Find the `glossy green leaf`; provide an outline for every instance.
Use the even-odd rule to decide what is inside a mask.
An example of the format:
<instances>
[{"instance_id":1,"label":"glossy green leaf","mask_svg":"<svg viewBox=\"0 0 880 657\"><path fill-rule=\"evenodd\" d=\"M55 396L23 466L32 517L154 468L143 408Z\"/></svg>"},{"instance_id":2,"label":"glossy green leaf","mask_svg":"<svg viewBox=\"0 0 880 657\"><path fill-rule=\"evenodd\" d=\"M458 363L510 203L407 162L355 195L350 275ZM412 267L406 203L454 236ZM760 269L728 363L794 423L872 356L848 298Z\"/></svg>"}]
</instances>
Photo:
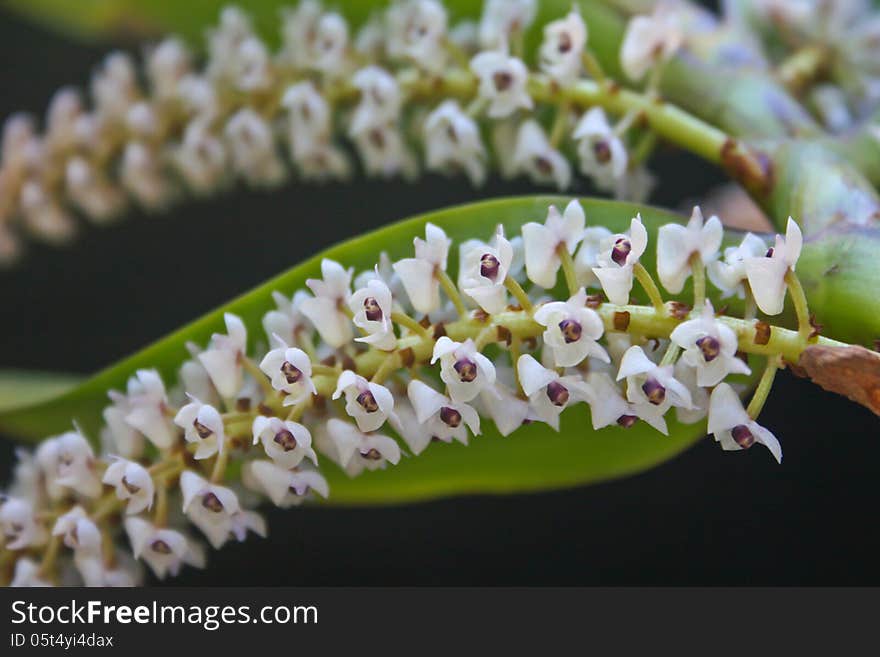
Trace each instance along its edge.
<instances>
[{"instance_id":1,"label":"glossy green leaf","mask_svg":"<svg viewBox=\"0 0 880 657\"><path fill-rule=\"evenodd\" d=\"M35 404L55 397L73 388L83 378L71 374L51 372L16 370L0 370L0 412Z\"/></svg>"},{"instance_id":2,"label":"glossy green leaf","mask_svg":"<svg viewBox=\"0 0 880 657\"><path fill-rule=\"evenodd\" d=\"M503 439L487 421L484 434L472 440L470 446L435 444L418 457L405 459L400 465L352 479L327 462L323 469L331 484L331 503L378 503L406 501L453 494L484 492L496 493L565 487L611 478L643 470L671 458L703 435L705 425L679 426L671 421L669 438L641 424L629 430L592 431L586 405L565 412L559 434L540 423L528 426ZM513 234L527 221L543 221L549 203L565 204L567 197L530 197L491 201L451 208L397 223L331 248L89 379L78 387L51 400L20 409L0 413L0 431L7 435L36 439L66 430L74 420L93 440L98 434L108 388L123 389L127 378L138 368L157 367L168 382L174 380L179 365L187 358L186 341L204 344L213 332L223 330L222 314L228 310L241 316L249 328L251 341L262 339L261 316L274 306L270 293L276 289L288 294L304 285L306 278L320 276L320 261L325 256L361 270L373 266L377 254L385 249L393 259L411 255L413 237L423 234L426 221L441 225L456 242L472 237L488 238L500 222ZM589 223L624 231L638 208L617 202L589 199L583 201ZM652 237L660 224L679 218L657 209L639 208ZM453 249L450 265L452 272L457 266ZM652 268L653 252L644 258Z\"/></svg>"}]
</instances>

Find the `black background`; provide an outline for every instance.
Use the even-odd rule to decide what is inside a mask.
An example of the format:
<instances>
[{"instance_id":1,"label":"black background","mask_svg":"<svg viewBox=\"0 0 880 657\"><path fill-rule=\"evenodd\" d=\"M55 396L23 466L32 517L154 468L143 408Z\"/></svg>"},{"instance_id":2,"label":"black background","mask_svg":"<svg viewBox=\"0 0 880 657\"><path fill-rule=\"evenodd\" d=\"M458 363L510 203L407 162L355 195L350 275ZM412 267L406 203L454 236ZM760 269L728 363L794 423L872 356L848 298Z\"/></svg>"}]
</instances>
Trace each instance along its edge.
<instances>
[{"instance_id":1,"label":"black background","mask_svg":"<svg viewBox=\"0 0 880 657\"><path fill-rule=\"evenodd\" d=\"M524 496L462 498L394 508L348 509L309 508L269 512L270 540L253 539L212 554L209 571L187 571L175 584L325 585L442 584L732 584L877 584L880 580L877 476L880 453L877 418L865 410L783 373L761 418L782 440L786 461L778 467L764 449L725 454L709 439L674 460L639 476L587 488ZM311 186L291 184L273 194L242 191L209 201L189 202L162 216L130 215L119 225L99 229L84 224L77 242L64 250L34 246L21 266L0 274L0 365L89 373L108 364L334 242L411 214L478 198L535 192L528 184L494 181L476 192L463 181L428 177L415 186L362 180L347 185ZM0 117L21 109L41 113L54 89L63 84L83 84L108 47L75 43L0 13ZM661 177L652 202L673 207L722 179L716 171L689 157L661 153L652 167ZM2 448L3 470L8 469L12 447ZM590 188L582 185L574 193L589 194Z\"/></svg>"}]
</instances>

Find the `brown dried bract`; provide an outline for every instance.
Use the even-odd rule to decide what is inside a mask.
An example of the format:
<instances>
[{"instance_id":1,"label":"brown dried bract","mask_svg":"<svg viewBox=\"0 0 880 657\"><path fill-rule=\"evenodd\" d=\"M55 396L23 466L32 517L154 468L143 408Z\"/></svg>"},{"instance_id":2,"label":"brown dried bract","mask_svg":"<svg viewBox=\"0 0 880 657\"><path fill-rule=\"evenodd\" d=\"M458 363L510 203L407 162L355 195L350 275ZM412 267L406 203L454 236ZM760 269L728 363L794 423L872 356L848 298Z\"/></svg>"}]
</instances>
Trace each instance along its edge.
<instances>
[{"instance_id":1,"label":"brown dried bract","mask_svg":"<svg viewBox=\"0 0 880 657\"><path fill-rule=\"evenodd\" d=\"M844 396L868 408L876 414L880 416L880 354L858 345L841 347L813 345L807 347L801 355L795 370L797 374L803 373L824 389Z\"/></svg>"},{"instance_id":2,"label":"brown dried bract","mask_svg":"<svg viewBox=\"0 0 880 657\"><path fill-rule=\"evenodd\" d=\"M620 331L624 331L628 328L630 321L630 313L627 311L619 311L614 313L613 318L613 325L616 330Z\"/></svg>"},{"instance_id":3,"label":"brown dried bract","mask_svg":"<svg viewBox=\"0 0 880 657\"><path fill-rule=\"evenodd\" d=\"M412 367L415 361L415 355L413 349L410 347L406 347L406 348L399 350L400 359L403 367L407 368Z\"/></svg>"},{"instance_id":4,"label":"brown dried bract","mask_svg":"<svg viewBox=\"0 0 880 657\"><path fill-rule=\"evenodd\" d=\"M691 307L681 302L675 301L669 301L667 305L670 315L675 318L682 320L686 318L691 311Z\"/></svg>"},{"instance_id":5,"label":"brown dried bract","mask_svg":"<svg viewBox=\"0 0 880 657\"><path fill-rule=\"evenodd\" d=\"M771 326L767 323L759 320L755 324L755 332L754 343L757 345L767 345L771 336Z\"/></svg>"},{"instance_id":6,"label":"brown dried bract","mask_svg":"<svg viewBox=\"0 0 880 657\"><path fill-rule=\"evenodd\" d=\"M478 309L473 311L472 315L473 319L481 323L486 323L491 316L482 309Z\"/></svg>"},{"instance_id":7,"label":"brown dried bract","mask_svg":"<svg viewBox=\"0 0 880 657\"><path fill-rule=\"evenodd\" d=\"M811 331L808 337L811 340L819 336L823 327L823 325L817 322L814 314L810 314L809 318L809 322L811 327Z\"/></svg>"},{"instance_id":8,"label":"brown dried bract","mask_svg":"<svg viewBox=\"0 0 880 657\"><path fill-rule=\"evenodd\" d=\"M496 332L498 341L506 343L508 346L511 344L512 336L511 331L507 327L498 325L496 328Z\"/></svg>"},{"instance_id":9,"label":"brown dried bract","mask_svg":"<svg viewBox=\"0 0 880 657\"><path fill-rule=\"evenodd\" d=\"M439 322L434 325L433 332L433 339L438 340L439 338L447 335L445 328L444 322Z\"/></svg>"},{"instance_id":10,"label":"brown dried bract","mask_svg":"<svg viewBox=\"0 0 880 657\"><path fill-rule=\"evenodd\" d=\"M596 309L602 304L604 300L602 293L587 295L585 304L587 308Z\"/></svg>"}]
</instances>

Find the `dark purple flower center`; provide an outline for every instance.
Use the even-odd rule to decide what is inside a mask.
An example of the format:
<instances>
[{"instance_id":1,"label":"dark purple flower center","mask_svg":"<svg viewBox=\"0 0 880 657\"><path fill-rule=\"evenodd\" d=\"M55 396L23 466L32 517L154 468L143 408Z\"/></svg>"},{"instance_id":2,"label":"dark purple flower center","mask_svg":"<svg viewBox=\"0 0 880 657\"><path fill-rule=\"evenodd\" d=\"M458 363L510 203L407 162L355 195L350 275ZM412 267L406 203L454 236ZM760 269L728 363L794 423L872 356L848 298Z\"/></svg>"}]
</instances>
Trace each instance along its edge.
<instances>
[{"instance_id":1,"label":"dark purple flower center","mask_svg":"<svg viewBox=\"0 0 880 657\"><path fill-rule=\"evenodd\" d=\"M158 539L152 542L150 547L153 551L157 553L166 555L172 552L171 548L164 540Z\"/></svg>"},{"instance_id":2,"label":"dark purple flower center","mask_svg":"<svg viewBox=\"0 0 880 657\"><path fill-rule=\"evenodd\" d=\"M121 481L124 488L132 495L136 494L140 491L140 487L130 483L124 475Z\"/></svg>"},{"instance_id":3,"label":"dark purple flower center","mask_svg":"<svg viewBox=\"0 0 880 657\"><path fill-rule=\"evenodd\" d=\"M382 460L382 455L376 448L372 448L366 451L361 450L360 455L365 459L375 461Z\"/></svg>"},{"instance_id":4,"label":"dark purple flower center","mask_svg":"<svg viewBox=\"0 0 880 657\"><path fill-rule=\"evenodd\" d=\"M455 409L450 407L442 407L440 410L440 418L445 424L451 428L455 428L459 427L462 421L461 413Z\"/></svg>"},{"instance_id":5,"label":"dark purple flower center","mask_svg":"<svg viewBox=\"0 0 880 657\"><path fill-rule=\"evenodd\" d=\"M541 174L545 176L550 176L553 172L553 165L551 161L546 157L542 156L535 156L533 159L533 163L537 171Z\"/></svg>"},{"instance_id":6,"label":"dark purple flower center","mask_svg":"<svg viewBox=\"0 0 880 657\"><path fill-rule=\"evenodd\" d=\"M225 508L217 495L212 492L207 492L202 499L202 506L208 510L215 513L220 513Z\"/></svg>"},{"instance_id":7,"label":"dark purple flower center","mask_svg":"<svg viewBox=\"0 0 880 657\"><path fill-rule=\"evenodd\" d=\"M731 430L731 434L735 442L743 449L747 449L753 446L756 441L754 436L747 426L743 425L737 425Z\"/></svg>"},{"instance_id":8,"label":"dark purple flower center","mask_svg":"<svg viewBox=\"0 0 880 657\"><path fill-rule=\"evenodd\" d=\"M770 247L767 251L765 255L765 257L770 258L773 256L774 252L774 247Z\"/></svg>"},{"instance_id":9,"label":"dark purple flower center","mask_svg":"<svg viewBox=\"0 0 880 657\"><path fill-rule=\"evenodd\" d=\"M717 358L720 353L720 342L712 336L707 336L697 339L695 344L700 350L706 362L710 362Z\"/></svg>"},{"instance_id":10,"label":"dark purple flower center","mask_svg":"<svg viewBox=\"0 0 880 657\"><path fill-rule=\"evenodd\" d=\"M193 423L193 427L194 427L198 435L201 439L205 439L212 435L213 431L209 428L201 423L196 419Z\"/></svg>"},{"instance_id":11,"label":"dark purple flower center","mask_svg":"<svg viewBox=\"0 0 880 657\"><path fill-rule=\"evenodd\" d=\"M494 85L497 91L502 92L510 88L513 82L513 78L512 74L506 71L497 71L492 76Z\"/></svg>"},{"instance_id":12,"label":"dark purple flower center","mask_svg":"<svg viewBox=\"0 0 880 657\"><path fill-rule=\"evenodd\" d=\"M566 53L570 51L573 45L571 37L568 32L563 32L559 34L558 41L558 51L561 53Z\"/></svg>"},{"instance_id":13,"label":"dark purple flower center","mask_svg":"<svg viewBox=\"0 0 880 657\"><path fill-rule=\"evenodd\" d=\"M299 382L303 375L302 371L287 361L284 361L281 366L280 370L285 377L287 383L292 384Z\"/></svg>"},{"instance_id":14,"label":"dark purple flower center","mask_svg":"<svg viewBox=\"0 0 880 657\"><path fill-rule=\"evenodd\" d=\"M546 389L547 396L553 405L560 407L565 406L569 400L570 396L568 389L563 385L557 381L550 382Z\"/></svg>"},{"instance_id":15,"label":"dark purple flower center","mask_svg":"<svg viewBox=\"0 0 880 657\"><path fill-rule=\"evenodd\" d=\"M558 326L561 332L565 342L569 344L577 341L581 338L582 332L582 327L580 323L571 319L566 319L558 323Z\"/></svg>"},{"instance_id":16,"label":"dark purple flower center","mask_svg":"<svg viewBox=\"0 0 880 657\"><path fill-rule=\"evenodd\" d=\"M357 403L368 413L376 412L379 408L374 396L371 391L367 390L360 393L356 399Z\"/></svg>"},{"instance_id":17,"label":"dark purple flower center","mask_svg":"<svg viewBox=\"0 0 880 657\"><path fill-rule=\"evenodd\" d=\"M598 140L592 146L595 159L600 164L606 164L612 159L612 152L609 143L605 140Z\"/></svg>"},{"instance_id":18,"label":"dark purple flower center","mask_svg":"<svg viewBox=\"0 0 880 657\"><path fill-rule=\"evenodd\" d=\"M642 386L642 390L651 404L655 405L659 405L663 403L665 399L666 391L665 387L653 378L648 378Z\"/></svg>"},{"instance_id":19,"label":"dark purple flower center","mask_svg":"<svg viewBox=\"0 0 880 657\"><path fill-rule=\"evenodd\" d=\"M621 237L616 240L611 251L611 259L620 266L625 266L627 258L632 249L631 244L628 239Z\"/></svg>"},{"instance_id":20,"label":"dark purple flower center","mask_svg":"<svg viewBox=\"0 0 880 657\"><path fill-rule=\"evenodd\" d=\"M369 297L364 300L363 304L365 312L366 319L370 321L381 321L383 317L383 312L376 299L372 297Z\"/></svg>"},{"instance_id":21,"label":"dark purple flower center","mask_svg":"<svg viewBox=\"0 0 880 657\"><path fill-rule=\"evenodd\" d=\"M295 437L292 432L286 429L283 429L275 435L273 440L277 444L286 452L294 450L298 444Z\"/></svg>"},{"instance_id":22,"label":"dark purple flower center","mask_svg":"<svg viewBox=\"0 0 880 657\"><path fill-rule=\"evenodd\" d=\"M626 429L630 428L638 421L638 417L635 415L631 415L625 414L620 416L617 420L617 424L622 427Z\"/></svg>"},{"instance_id":23,"label":"dark purple flower center","mask_svg":"<svg viewBox=\"0 0 880 657\"><path fill-rule=\"evenodd\" d=\"M374 129L369 132L368 136L369 140L373 146L379 150L384 150L386 141L383 132L379 129Z\"/></svg>"},{"instance_id":24,"label":"dark purple flower center","mask_svg":"<svg viewBox=\"0 0 880 657\"><path fill-rule=\"evenodd\" d=\"M498 278L500 267L500 262L493 254L487 253L482 255L480 262L480 272L482 276L494 282Z\"/></svg>"},{"instance_id":25,"label":"dark purple flower center","mask_svg":"<svg viewBox=\"0 0 880 657\"><path fill-rule=\"evenodd\" d=\"M476 363L466 358L461 358L454 364L453 368L458 374L461 382L466 383L473 382L477 376L477 367Z\"/></svg>"}]
</instances>

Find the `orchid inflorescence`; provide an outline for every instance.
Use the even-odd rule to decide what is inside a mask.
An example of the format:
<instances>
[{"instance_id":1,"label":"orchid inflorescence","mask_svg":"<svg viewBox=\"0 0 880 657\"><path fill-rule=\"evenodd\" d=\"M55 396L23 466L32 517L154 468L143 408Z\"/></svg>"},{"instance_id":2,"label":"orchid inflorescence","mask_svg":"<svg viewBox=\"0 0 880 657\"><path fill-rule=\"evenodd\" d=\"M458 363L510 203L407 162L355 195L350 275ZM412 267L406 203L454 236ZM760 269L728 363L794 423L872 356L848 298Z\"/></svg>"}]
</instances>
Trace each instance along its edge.
<instances>
[{"instance_id":1,"label":"orchid inflorescence","mask_svg":"<svg viewBox=\"0 0 880 657\"><path fill-rule=\"evenodd\" d=\"M269 346L248 351L248 328L237 315L225 314L226 332L215 334L204 349L194 344L171 389L154 369L134 372L124 393L110 390L99 456L79 428L43 441L32 455L21 450L14 480L0 509L2 571L18 586L83 580L88 585L132 584L140 578L139 559L160 578L206 562L201 544L185 528L188 520L215 549L250 532L265 536L265 520L252 508L264 499L282 508L332 494L320 469L337 466L350 476L404 464L439 442L469 444L491 422L504 437L527 423L542 422L558 430L562 412L597 429L622 430L642 421L664 435L673 408L678 422L698 423L708 416L708 430L724 450L743 450L759 443L781 462L780 442L756 421L779 366L796 360L808 344L834 342L815 335L795 271L802 235L794 220L771 248L755 234L722 251L721 223L715 215L705 221L696 207L687 225L662 225L657 235L657 272L662 288L675 295L692 279L694 308L666 299L641 260L648 246L648 232L637 215L621 235L587 223L581 203L572 200L561 212L551 205L545 221L525 223L520 235L508 235L500 224L488 241L473 238L459 244L457 282L446 271L452 242L442 228L427 222L424 238L414 238L415 256L392 262L384 252L374 268L360 273L328 258L321 261L321 278L306 280L307 289L273 293L277 307L261 319ZM706 297L707 278L725 295L746 299L744 319L717 313ZM766 368L746 409L739 399L746 386L728 378L751 373L747 356L766 357ZM801 325L796 332L756 319L757 314L778 315L789 292ZM650 303L630 303L635 280ZM117 543L117 534L126 535L130 553Z\"/></svg>"},{"instance_id":2,"label":"orchid inflorescence","mask_svg":"<svg viewBox=\"0 0 880 657\"><path fill-rule=\"evenodd\" d=\"M304 180L346 179L354 169L353 149L368 176L415 178L423 159L424 169L446 173L463 172L474 185L483 184L493 161L503 177L526 175L536 182L566 189L572 184L572 158L600 189L633 199L644 199L652 180L642 164L654 145L650 116L659 110L654 76L646 93L619 94L620 85L605 75L589 48L587 26L577 10L544 26L542 45L533 66L526 64L523 37L536 14L535 0L487 0L481 20L450 25L445 7L437 0L398 1L351 34L345 17L313 0L304 0L294 9L282 11L280 51L272 55L244 12L232 6L222 12L219 25L208 32L206 64L200 71L183 40L169 37L146 51L141 86L136 62L122 51L109 54L90 82L90 109L77 89L62 88L49 104L42 135L30 117L16 114L4 123L0 164L0 261L12 261L19 252L21 231L50 242L67 242L74 231L73 211L101 223L117 217L132 203L149 211L161 210L184 193L210 195L237 180L259 187L278 185L294 170ZM686 7L661 4L652 15L635 17L621 49L621 63L634 83L674 54L683 42ZM555 107L556 116L549 130L537 120L541 105ZM612 125L602 105L622 116ZM682 113L687 130L700 123Z\"/></svg>"}]
</instances>

